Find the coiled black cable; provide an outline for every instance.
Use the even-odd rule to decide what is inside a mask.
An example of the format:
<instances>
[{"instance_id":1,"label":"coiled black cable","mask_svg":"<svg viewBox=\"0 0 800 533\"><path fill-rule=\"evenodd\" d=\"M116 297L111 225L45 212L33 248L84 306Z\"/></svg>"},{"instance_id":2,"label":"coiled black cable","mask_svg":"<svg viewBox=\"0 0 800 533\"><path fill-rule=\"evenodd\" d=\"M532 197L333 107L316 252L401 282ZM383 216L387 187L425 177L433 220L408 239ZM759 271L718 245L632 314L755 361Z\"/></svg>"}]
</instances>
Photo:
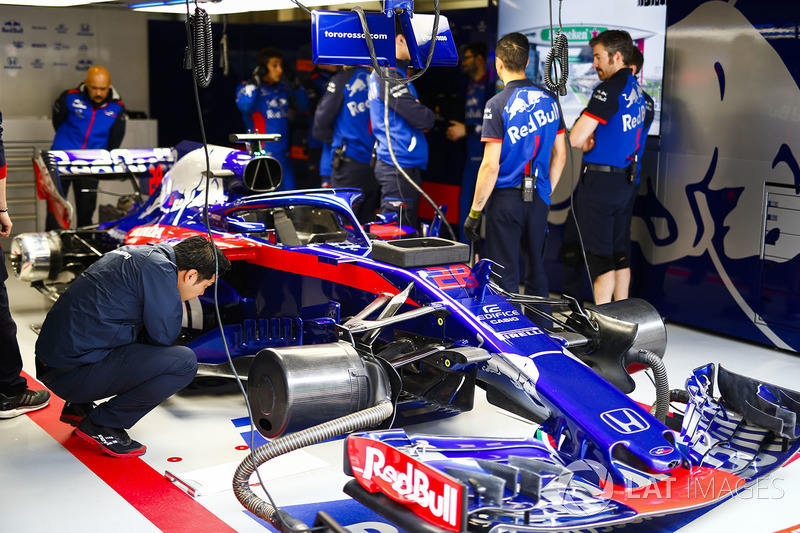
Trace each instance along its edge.
<instances>
[{"instance_id":1,"label":"coiled black cable","mask_svg":"<svg viewBox=\"0 0 800 533\"><path fill-rule=\"evenodd\" d=\"M552 46L546 57L544 65L544 83L552 91L557 91L560 96L567 96L567 83L569 71L568 39L564 33L559 32L555 38ZM558 69L561 75L556 75L556 80L554 83L552 75L556 61L558 64Z\"/></svg>"},{"instance_id":2,"label":"coiled black cable","mask_svg":"<svg viewBox=\"0 0 800 533\"><path fill-rule=\"evenodd\" d=\"M198 84L201 88L207 88L210 84L213 73L213 47L210 18L207 12L200 7L196 7L195 12L191 19L191 24L193 28L193 33L192 37L193 45L193 54L192 69Z\"/></svg>"}]
</instances>

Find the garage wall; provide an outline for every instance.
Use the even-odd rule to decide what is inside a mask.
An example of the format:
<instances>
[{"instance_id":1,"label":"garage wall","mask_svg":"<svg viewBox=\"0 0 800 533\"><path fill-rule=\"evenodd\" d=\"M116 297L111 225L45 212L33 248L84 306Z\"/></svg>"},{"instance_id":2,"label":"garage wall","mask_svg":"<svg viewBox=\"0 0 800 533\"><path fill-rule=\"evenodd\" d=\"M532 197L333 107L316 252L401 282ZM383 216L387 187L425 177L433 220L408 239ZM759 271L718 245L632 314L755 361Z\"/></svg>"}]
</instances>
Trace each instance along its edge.
<instances>
[{"instance_id":1,"label":"garage wall","mask_svg":"<svg viewBox=\"0 0 800 533\"><path fill-rule=\"evenodd\" d=\"M64 89L76 87L85 77L85 72L91 65L104 65L110 70L113 83L128 109L149 113L147 35L147 19L145 14L109 8L49 8L13 6L3 6L0 15L0 108L5 119L50 118L52 103Z\"/></svg>"}]
</instances>

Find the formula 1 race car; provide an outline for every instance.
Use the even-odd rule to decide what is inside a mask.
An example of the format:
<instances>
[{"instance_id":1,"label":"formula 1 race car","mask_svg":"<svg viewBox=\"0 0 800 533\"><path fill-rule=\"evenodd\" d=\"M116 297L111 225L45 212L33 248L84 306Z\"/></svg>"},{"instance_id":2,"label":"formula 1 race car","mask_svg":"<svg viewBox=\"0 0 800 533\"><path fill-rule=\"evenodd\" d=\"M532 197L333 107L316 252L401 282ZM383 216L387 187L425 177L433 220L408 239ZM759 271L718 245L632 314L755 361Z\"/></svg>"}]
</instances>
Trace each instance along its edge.
<instances>
[{"instance_id":1,"label":"formula 1 race car","mask_svg":"<svg viewBox=\"0 0 800 533\"><path fill-rule=\"evenodd\" d=\"M654 307L635 298L587 309L571 298L541 298L505 292L491 280L501 269L484 259L469 267L470 248L434 235L382 241L356 219L351 205L360 198L360 190L272 191L280 181L280 166L257 151L209 146L207 170L205 150L162 152L162 164L171 166L150 198L120 219L94 228L17 236L12 247L12 261L21 278L47 286L45 292L55 292L102 253L121 245L177 240L208 231L233 264L212 294L187 302L181 342L196 351L202 372L229 376L228 353L236 370L248 376L247 392L257 430L272 440L244 460L234 476L234 491L244 507L285 531L300 531L291 517L251 493L250 477L257 466L277 455L354 430L347 440L345 471L354 477L345 492L410 531L556 531L607 527L714 505L734 495L789 460L798 451L800 393L748 378L710 364L696 369L682 390L670 391L664 369L666 329ZM471 411L477 386L486 390L488 402L541 425L529 439L484 439L410 435L393 427ZM629 371L646 366L653 368L658 394L653 414L626 396L635 389ZM91 172L94 162L85 152L48 153L46 180L55 172ZM684 414L668 412L670 400L687 404Z\"/></svg>"}]
</instances>

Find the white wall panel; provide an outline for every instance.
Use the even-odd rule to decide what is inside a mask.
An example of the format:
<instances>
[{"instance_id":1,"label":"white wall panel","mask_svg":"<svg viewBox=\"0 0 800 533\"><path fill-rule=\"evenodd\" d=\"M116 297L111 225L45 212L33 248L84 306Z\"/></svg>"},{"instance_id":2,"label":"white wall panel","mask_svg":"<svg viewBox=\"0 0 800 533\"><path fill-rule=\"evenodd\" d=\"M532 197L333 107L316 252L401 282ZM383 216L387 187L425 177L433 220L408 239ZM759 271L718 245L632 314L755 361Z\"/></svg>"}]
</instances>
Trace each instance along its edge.
<instances>
[{"instance_id":1,"label":"white wall panel","mask_svg":"<svg viewBox=\"0 0 800 533\"><path fill-rule=\"evenodd\" d=\"M85 77L85 72L91 65L104 65L110 70L112 81L128 109L149 112L147 34L147 18L144 14L115 9L22 7L4 5L0 11L0 108L5 118L50 118L52 103L64 89L76 87Z\"/></svg>"}]
</instances>

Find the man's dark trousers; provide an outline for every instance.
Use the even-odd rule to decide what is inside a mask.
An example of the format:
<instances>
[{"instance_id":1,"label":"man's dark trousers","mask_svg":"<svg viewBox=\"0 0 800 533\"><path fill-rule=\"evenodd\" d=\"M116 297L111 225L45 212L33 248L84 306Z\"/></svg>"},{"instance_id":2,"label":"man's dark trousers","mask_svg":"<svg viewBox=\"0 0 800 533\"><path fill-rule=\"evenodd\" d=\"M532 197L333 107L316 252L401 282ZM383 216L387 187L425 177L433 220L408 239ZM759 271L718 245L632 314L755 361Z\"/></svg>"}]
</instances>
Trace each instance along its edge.
<instances>
[{"instance_id":1,"label":"man's dark trousers","mask_svg":"<svg viewBox=\"0 0 800 533\"><path fill-rule=\"evenodd\" d=\"M194 352L186 346L160 346L144 344L130 344L113 349L104 359L95 363L83 365L52 377L39 369L39 374L51 390L66 401L76 403L87 403L113 396L110 400L99 405L89 413L89 419L95 426L129 429L144 416L171 395L188 385L197 373L197 361Z\"/></svg>"},{"instance_id":2,"label":"man's dark trousers","mask_svg":"<svg viewBox=\"0 0 800 533\"><path fill-rule=\"evenodd\" d=\"M27 389L27 380L20 376L23 364L16 335L17 328L10 313L10 307L7 289L4 282L9 278L2 247L0 247L0 393L10 396L17 396Z\"/></svg>"},{"instance_id":3,"label":"man's dark trousers","mask_svg":"<svg viewBox=\"0 0 800 533\"><path fill-rule=\"evenodd\" d=\"M522 278L519 268L520 249L524 250L526 274L524 281L526 295L548 296L548 282L544 265L544 247L546 242L548 207L536 193L532 202L522 202L520 188L502 188L493 190L486 208L486 257L505 267L497 271L502 278L498 284L504 289L514 293L518 292Z\"/></svg>"},{"instance_id":4,"label":"man's dark trousers","mask_svg":"<svg viewBox=\"0 0 800 533\"><path fill-rule=\"evenodd\" d=\"M387 213L396 212L398 216L402 214L401 223L417 229L417 215L420 193L402 176L397 168L378 159L374 171L375 177L381 188L381 213ZM405 168L403 169L416 184L421 186L421 170L417 168Z\"/></svg>"},{"instance_id":5,"label":"man's dark trousers","mask_svg":"<svg viewBox=\"0 0 800 533\"><path fill-rule=\"evenodd\" d=\"M349 187L361 189L364 194L364 198L354 211L359 221L363 224L375 220L375 214L380 202L380 190L372 167L368 164L349 158L341 162L340 167L332 170L331 181L332 187Z\"/></svg>"}]
</instances>

